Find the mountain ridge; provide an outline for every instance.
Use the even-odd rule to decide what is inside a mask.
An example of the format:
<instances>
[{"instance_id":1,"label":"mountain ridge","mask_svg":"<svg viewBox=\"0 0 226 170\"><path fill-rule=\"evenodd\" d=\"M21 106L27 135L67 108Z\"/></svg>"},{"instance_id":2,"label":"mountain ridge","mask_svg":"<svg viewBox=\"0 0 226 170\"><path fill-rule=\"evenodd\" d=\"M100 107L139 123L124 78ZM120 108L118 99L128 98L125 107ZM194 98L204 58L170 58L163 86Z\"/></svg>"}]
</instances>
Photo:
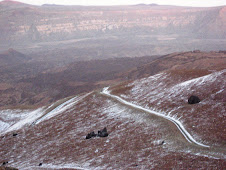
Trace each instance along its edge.
<instances>
[{"instance_id":1,"label":"mountain ridge","mask_svg":"<svg viewBox=\"0 0 226 170\"><path fill-rule=\"evenodd\" d=\"M203 38L226 38L225 27L225 17L217 17L220 16L224 16L225 10L224 11L225 6L221 7L202 8L182 7L176 7L153 6L144 7L142 6L108 7L83 7L80 9L74 6L61 6L57 11L50 7L30 6L23 9L19 8L15 8L13 12L11 8L10 11L5 10L4 14L1 19L0 23L6 26L6 28L0 27L0 29L4 34L0 36L0 41L10 42L16 44L24 40L24 43L29 42L40 42L54 40L56 41L69 39L78 36L81 31L84 36L92 36L96 34L117 34L121 32L139 32L139 29L150 34L154 34L177 33L184 37L187 34L191 36ZM33 20L25 20L22 18L28 18L33 16ZM206 22L214 28L205 27ZM56 15L55 19L51 17L55 13ZM6 23L6 19L10 21L10 24ZM50 8L47 13L46 8ZM218 18L216 23L213 22ZM73 19L75 15L77 19ZM213 20L211 22L210 15ZM124 20L122 17L123 14Z\"/></svg>"}]
</instances>

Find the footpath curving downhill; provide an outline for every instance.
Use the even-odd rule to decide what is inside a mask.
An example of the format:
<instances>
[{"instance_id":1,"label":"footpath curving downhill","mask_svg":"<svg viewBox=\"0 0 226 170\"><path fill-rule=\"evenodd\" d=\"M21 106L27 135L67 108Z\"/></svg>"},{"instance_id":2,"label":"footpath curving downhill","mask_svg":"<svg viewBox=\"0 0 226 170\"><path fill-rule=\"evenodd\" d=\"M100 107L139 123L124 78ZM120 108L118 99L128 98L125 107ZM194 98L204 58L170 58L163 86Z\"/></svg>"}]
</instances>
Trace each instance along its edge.
<instances>
[{"instance_id":1,"label":"footpath curving downhill","mask_svg":"<svg viewBox=\"0 0 226 170\"><path fill-rule=\"evenodd\" d=\"M125 100L115 95L112 95L108 89L110 87L105 87L100 93L116 100L121 103L134 108L137 109L141 110L147 113L153 114L168 120L175 124L185 138L189 143L192 143L202 147L208 148L211 146L206 145L196 141L189 133L184 127L180 121L174 118L167 115L164 115L155 111L147 109L135 104L128 102Z\"/></svg>"}]
</instances>

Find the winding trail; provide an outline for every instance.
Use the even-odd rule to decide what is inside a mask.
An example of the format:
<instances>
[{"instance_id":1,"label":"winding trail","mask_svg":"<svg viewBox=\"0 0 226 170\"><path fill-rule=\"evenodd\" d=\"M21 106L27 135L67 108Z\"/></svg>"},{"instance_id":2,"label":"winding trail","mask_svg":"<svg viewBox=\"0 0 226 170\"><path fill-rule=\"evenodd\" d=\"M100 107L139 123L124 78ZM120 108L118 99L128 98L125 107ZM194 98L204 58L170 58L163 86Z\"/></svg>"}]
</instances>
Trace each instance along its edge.
<instances>
[{"instance_id":1,"label":"winding trail","mask_svg":"<svg viewBox=\"0 0 226 170\"><path fill-rule=\"evenodd\" d=\"M136 109L138 109L143 111L147 113L153 114L168 120L175 124L185 138L189 143L192 143L202 147L209 148L210 146L197 142L187 131L179 120L176 119L167 115L164 115L155 111L147 109L135 104L128 102L125 100L115 95L112 95L108 89L110 87L105 87L100 93L114 99L123 104L127 105Z\"/></svg>"}]
</instances>

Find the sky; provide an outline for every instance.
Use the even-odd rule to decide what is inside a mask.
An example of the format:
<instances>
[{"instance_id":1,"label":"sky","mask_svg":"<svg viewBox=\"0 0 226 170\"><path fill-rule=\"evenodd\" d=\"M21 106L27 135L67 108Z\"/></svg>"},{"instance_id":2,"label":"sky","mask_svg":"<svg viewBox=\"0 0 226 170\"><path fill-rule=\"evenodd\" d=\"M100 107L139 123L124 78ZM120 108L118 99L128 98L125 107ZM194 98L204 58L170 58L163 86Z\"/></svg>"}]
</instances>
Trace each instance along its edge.
<instances>
[{"instance_id":1,"label":"sky","mask_svg":"<svg viewBox=\"0 0 226 170\"><path fill-rule=\"evenodd\" d=\"M187 6L202 7L219 6L226 5L226 0L14 0L26 3L35 5L50 4L70 5L87 5L85 6L94 5L117 5L140 4L142 3L146 4L150 4L155 3L161 5L170 5Z\"/></svg>"}]
</instances>

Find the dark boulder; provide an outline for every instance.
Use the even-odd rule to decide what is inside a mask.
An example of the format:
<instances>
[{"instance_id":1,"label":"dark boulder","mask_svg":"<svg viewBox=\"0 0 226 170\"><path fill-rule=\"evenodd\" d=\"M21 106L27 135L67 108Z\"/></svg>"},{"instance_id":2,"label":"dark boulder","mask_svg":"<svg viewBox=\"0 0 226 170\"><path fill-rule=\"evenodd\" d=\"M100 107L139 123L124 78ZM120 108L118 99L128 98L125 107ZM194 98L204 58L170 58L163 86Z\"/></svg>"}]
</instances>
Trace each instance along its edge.
<instances>
[{"instance_id":1,"label":"dark boulder","mask_svg":"<svg viewBox=\"0 0 226 170\"><path fill-rule=\"evenodd\" d=\"M7 162L9 161L6 161L2 163L3 166L9 163Z\"/></svg>"},{"instance_id":2,"label":"dark boulder","mask_svg":"<svg viewBox=\"0 0 226 170\"><path fill-rule=\"evenodd\" d=\"M98 136L101 137L107 137L108 135L108 133L106 127L102 130L98 131Z\"/></svg>"},{"instance_id":3,"label":"dark boulder","mask_svg":"<svg viewBox=\"0 0 226 170\"><path fill-rule=\"evenodd\" d=\"M98 131L98 135L97 133L96 135L94 131L90 133L87 134L86 139L89 139L93 137L107 137L108 135L108 133L106 127L103 129Z\"/></svg>"},{"instance_id":4,"label":"dark boulder","mask_svg":"<svg viewBox=\"0 0 226 170\"><path fill-rule=\"evenodd\" d=\"M42 166L42 163L39 163L39 166Z\"/></svg>"},{"instance_id":5,"label":"dark boulder","mask_svg":"<svg viewBox=\"0 0 226 170\"><path fill-rule=\"evenodd\" d=\"M13 133L13 136L17 136L18 134L17 133Z\"/></svg>"},{"instance_id":6,"label":"dark boulder","mask_svg":"<svg viewBox=\"0 0 226 170\"><path fill-rule=\"evenodd\" d=\"M188 103L191 104L195 104L200 102L200 101L199 97L195 96L190 96L188 100Z\"/></svg>"},{"instance_id":7,"label":"dark boulder","mask_svg":"<svg viewBox=\"0 0 226 170\"><path fill-rule=\"evenodd\" d=\"M86 139L90 139L90 138L98 136L97 135L97 133L96 135L94 131L92 132L87 134Z\"/></svg>"}]
</instances>

